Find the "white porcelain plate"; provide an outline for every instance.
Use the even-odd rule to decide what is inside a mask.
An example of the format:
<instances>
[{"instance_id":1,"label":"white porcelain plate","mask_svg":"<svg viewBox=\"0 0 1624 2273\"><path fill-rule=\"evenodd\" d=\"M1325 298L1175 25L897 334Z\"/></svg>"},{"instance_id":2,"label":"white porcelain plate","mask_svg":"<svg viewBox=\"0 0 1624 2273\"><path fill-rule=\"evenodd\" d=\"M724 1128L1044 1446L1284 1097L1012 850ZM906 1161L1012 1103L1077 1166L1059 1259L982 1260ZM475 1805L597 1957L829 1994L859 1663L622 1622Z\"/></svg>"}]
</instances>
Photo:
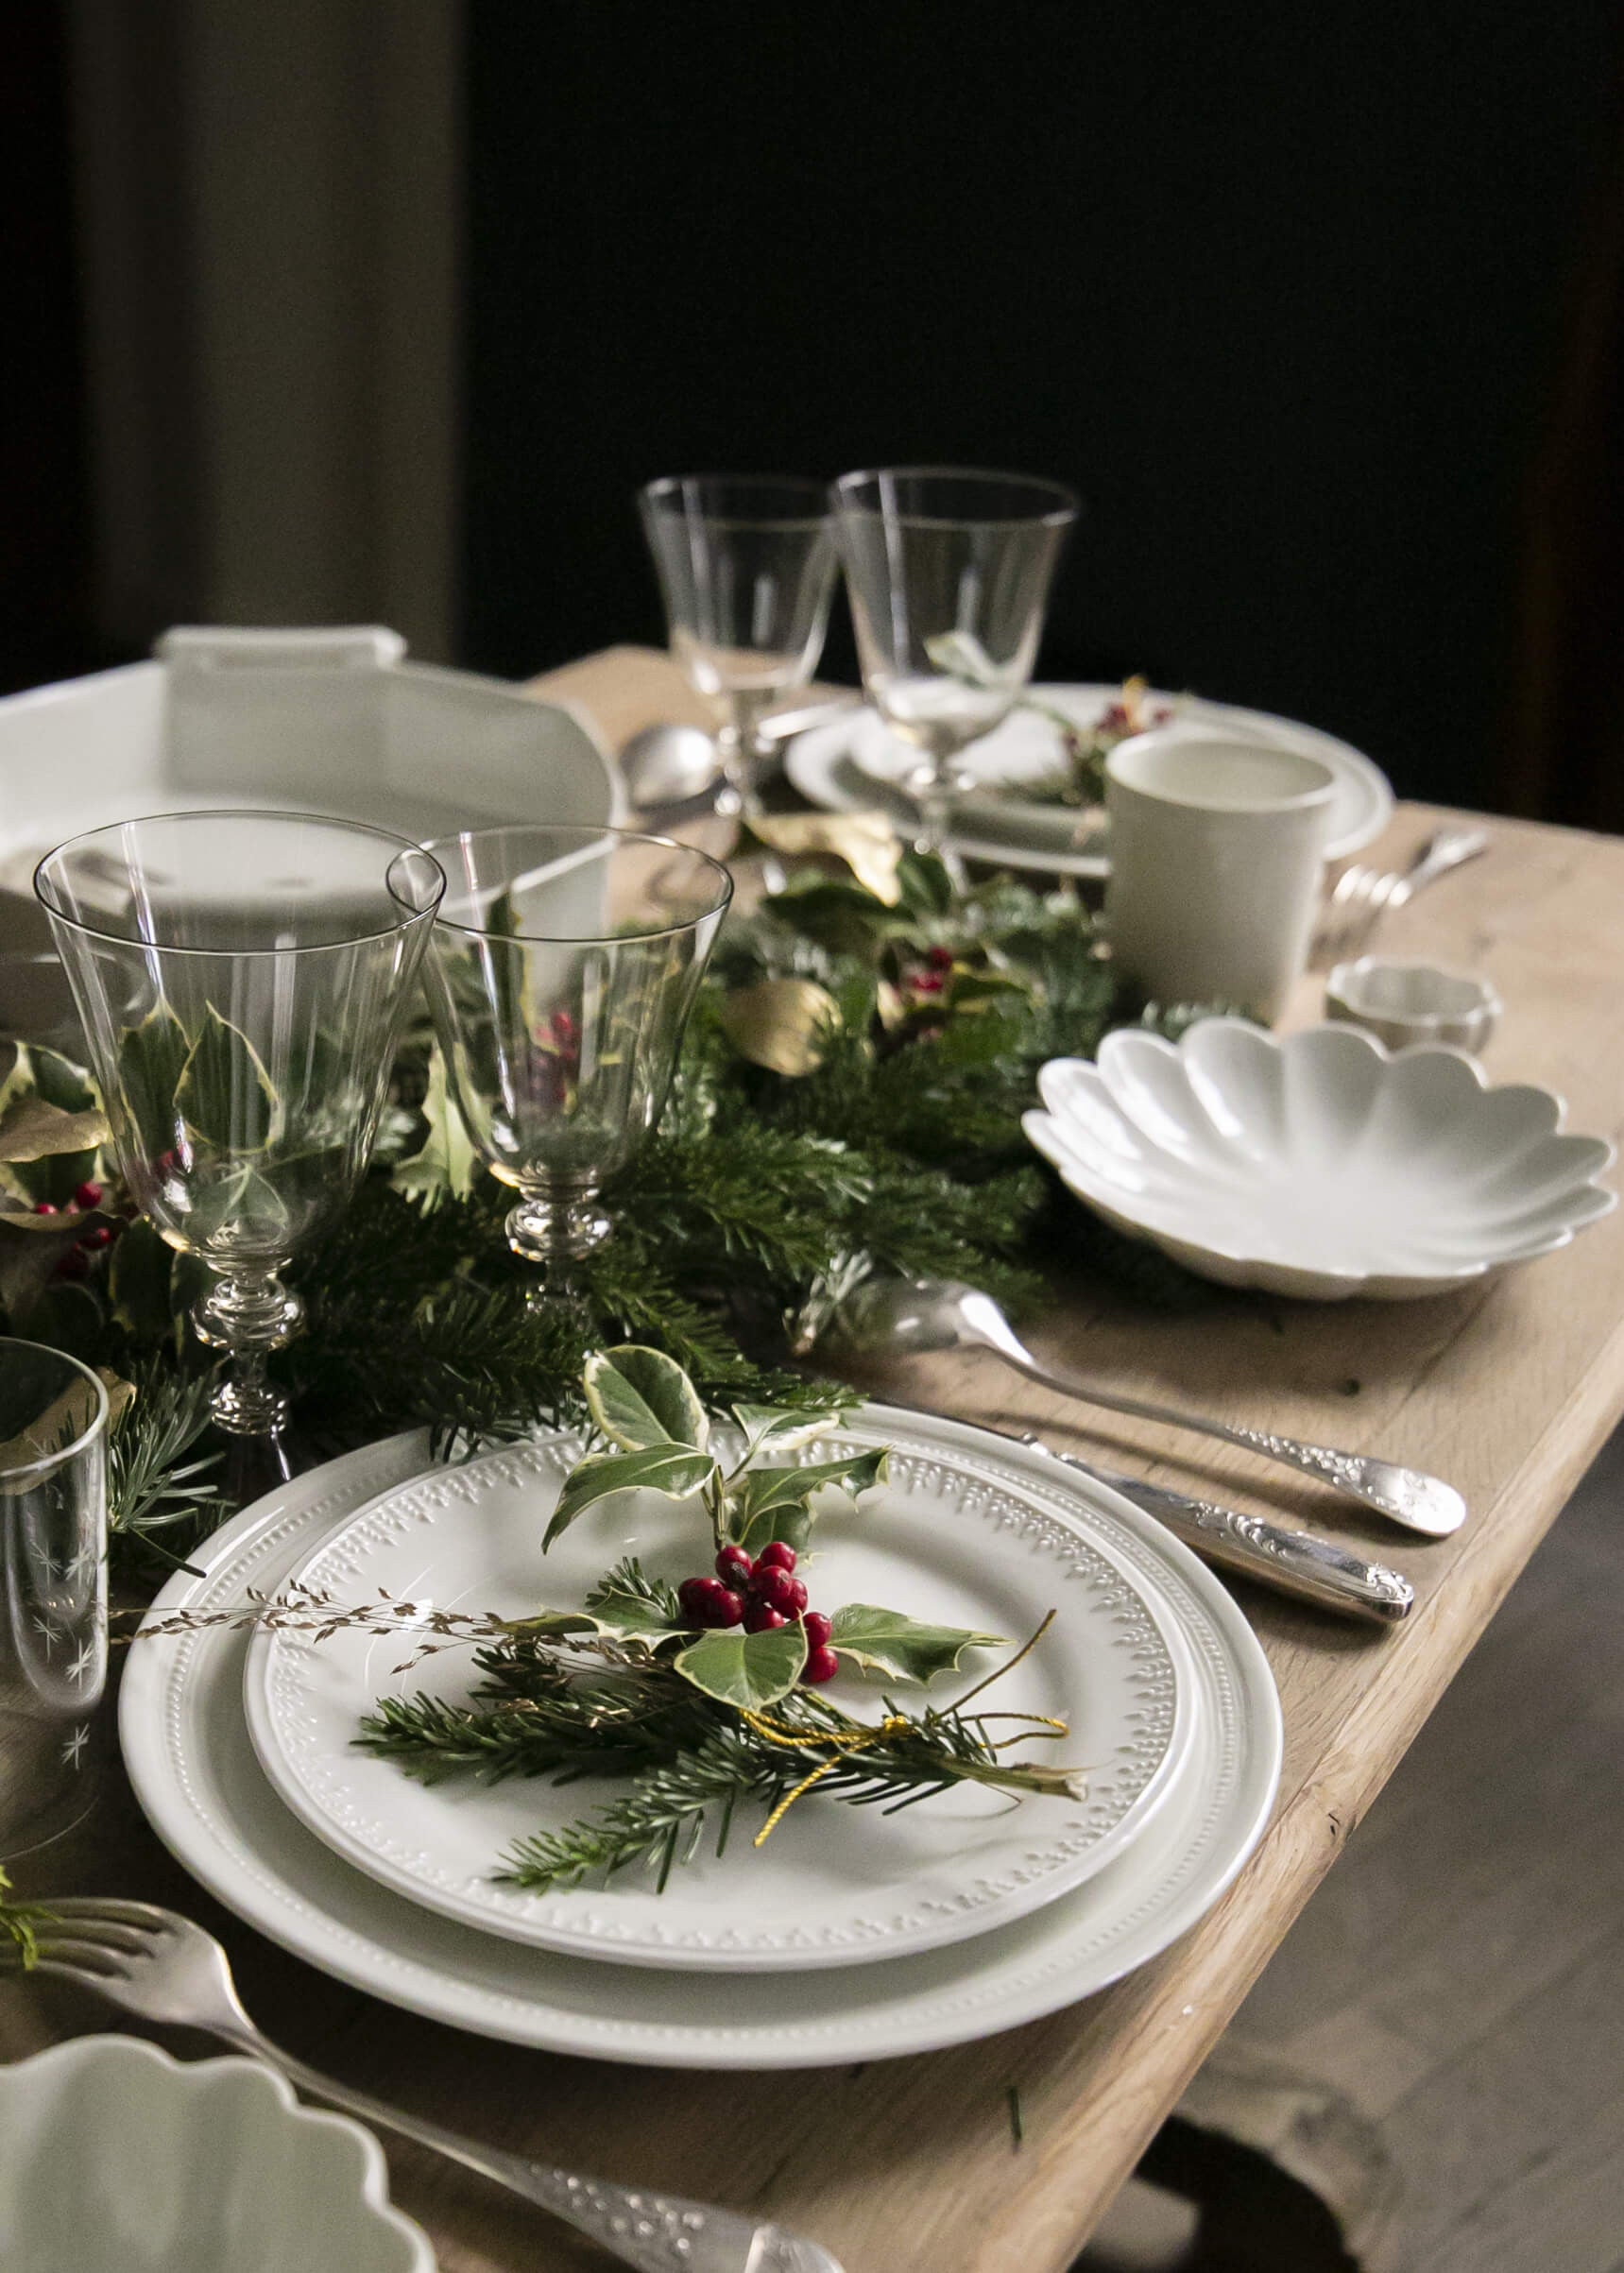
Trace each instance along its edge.
<instances>
[{"instance_id":1,"label":"white porcelain plate","mask_svg":"<svg viewBox=\"0 0 1624 2273\"><path fill-rule=\"evenodd\" d=\"M1079 816L1023 797L1022 787L1055 772L1061 757L1056 728L1038 712L1016 710L992 734L965 753L963 762L980 787L957 806L951 843L964 857L1008 866L1088 877L1103 877L1110 867L1103 832ZM1154 693L1146 698L1153 708L1171 707L1181 721L1260 737L1315 755L1331 768L1337 782L1326 858L1343 860L1372 842L1393 810L1391 786L1372 761L1349 745L1314 728L1260 712L1188 695ZM914 819L914 808L897 785L918 760L866 709L795 739L786 757L786 775L810 802L835 811L882 805L903 820ZM1094 724L1121 692L1116 686L1086 684L1034 687L1034 695L1086 726Z\"/></svg>"},{"instance_id":2,"label":"white porcelain plate","mask_svg":"<svg viewBox=\"0 0 1624 2273\"><path fill-rule=\"evenodd\" d=\"M963 1786L892 1817L808 1797L755 1849L756 1816L740 1817L721 1858L707 1840L659 1892L650 1871L630 1868L600 1886L539 1893L501 1881L500 1859L529 1834L560 1829L613 1801L613 1784L454 1779L426 1786L353 1745L361 1718L383 1694L468 1699L477 1676L466 1649L435 1656L402 1673L402 1636L344 1631L317 1643L292 1632L263 1633L250 1648L244 1702L260 1763L294 1813L359 1870L446 1916L537 1945L625 1963L743 1973L852 1964L944 1945L1019 1917L1084 1881L1137 1836L1166 1796L1193 1730L1188 1657L1124 1562L1113 1531L1081 1497L1064 1521L1012 1481L994 1484L976 1461L957 1459L904 1412L874 1408L799 1456L825 1460L889 1443L891 1481L858 1512L824 1516L804 1571L815 1604L878 1603L920 1619L1004 1636L928 1691L942 1705L972 1687L1054 1613L1040 1646L987 1702L1064 1719L1070 1734L1029 1748L1088 1770L1086 1799L1024 1799ZM649 1493L599 1502L542 1558L541 1534L581 1441L566 1435L492 1452L461 1467L435 1469L359 1513L298 1570L299 1585L340 1602L377 1598L518 1616L538 1605L574 1610L605 1570L635 1551L647 1574L675 1582L709 1567L708 1527L699 1512ZM849 1711L878 1721L885 1684L850 1677L825 1691Z\"/></svg>"},{"instance_id":3,"label":"white porcelain plate","mask_svg":"<svg viewBox=\"0 0 1624 2273\"><path fill-rule=\"evenodd\" d=\"M878 1965L738 1977L719 2000L713 1984L688 1973L613 1966L525 1947L428 1912L351 1869L284 1809L256 1762L241 1707L246 1635L227 1626L139 1644L129 1651L120 1695L120 1738L132 1786L153 1828L201 1884L245 1920L320 1970L404 2008L489 2037L557 2052L652 2065L745 2071L848 2063L933 2050L1017 2027L1094 1993L1157 1955L1202 1918L1234 1879L1267 1824L1280 1768L1280 1712L1266 1661L1242 1615L1216 1579L1150 1517L1111 1493L1078 1479L1097 1515L1109 1516L1135 1577L1188 1641L1196 1680L1195 1742L1168 1799L1138 1839L1083 1886L1024 1919L964 1943ZM271 1592L362 1504L422 1468L426 1444L420 1433L371 1445L281 1487L227 1525L201 1552L203 1576L179 1571L156 1598L153 1613L221 1610ZM1062 1521L1076 1503L1034 1455L957 1424L939 1423L943 1444L981 1458L994 1480L1016 1478Z\"/></svg>"},{"instance_id":4,"label":"white porcelain plate","mask_svg":"<svg viewBox=\"0 0 1624 2273\"><path fill-rule=\"evenodd\" d=\"M1024 1116L1026 1134L1075 1193L1120 1228L1144 1235L1192 1270L1221 1282L1315 1299L1418 1297L1458 1288L1504 1266L1551 1253L1617 1205L1615 1195L1597 1181L1615 1158L1608 1141L1560 1132L1564 1107L1552 1092L1525 1085L1490 1088L1476 1062L1447 1048L1421 1044L1396 1053L1346 1024L1329 1023L1281 1038L1227 1017L1198 1022L1177 1043L1128 1029L1106 1036L1097 1061L1051 1060L1038 1077L1044 1109Z\"/></svg>"}]
</instances>

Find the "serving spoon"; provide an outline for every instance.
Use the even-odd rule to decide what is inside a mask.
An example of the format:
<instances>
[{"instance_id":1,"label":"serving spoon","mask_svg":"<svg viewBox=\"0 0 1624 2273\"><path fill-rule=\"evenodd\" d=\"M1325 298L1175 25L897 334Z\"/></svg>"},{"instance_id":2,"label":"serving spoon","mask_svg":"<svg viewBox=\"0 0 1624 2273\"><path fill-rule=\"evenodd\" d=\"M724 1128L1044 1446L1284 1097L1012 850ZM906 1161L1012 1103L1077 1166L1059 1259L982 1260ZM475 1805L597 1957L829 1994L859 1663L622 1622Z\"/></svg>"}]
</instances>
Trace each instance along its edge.
<instances>
[{"instance_id":1,"label":"serving spoon","mask_svg":"<svg viewBox=\"0 0 1624 2273\"><path fill-rule=\"evenodd\" d=\"M1004 1312L991 1296L959 1281L896 1278L871 1280L848 1297L820 1342L832 1355L844 1352L878 1364L893 1359L959 1348L985 1348L1027 1376L1059 1393L1109 1410L1207 1435L1298 1471L1378 1511L1410 1530L1436 1538L1450 1534L1463 1522L1467 1508L1462 1495L1439 1478L1394 1463L1222 1421L1124 1394L1088 1380L1053 1372L1040 1363L1018 1338Z\"/></svg>"}]
</instances>

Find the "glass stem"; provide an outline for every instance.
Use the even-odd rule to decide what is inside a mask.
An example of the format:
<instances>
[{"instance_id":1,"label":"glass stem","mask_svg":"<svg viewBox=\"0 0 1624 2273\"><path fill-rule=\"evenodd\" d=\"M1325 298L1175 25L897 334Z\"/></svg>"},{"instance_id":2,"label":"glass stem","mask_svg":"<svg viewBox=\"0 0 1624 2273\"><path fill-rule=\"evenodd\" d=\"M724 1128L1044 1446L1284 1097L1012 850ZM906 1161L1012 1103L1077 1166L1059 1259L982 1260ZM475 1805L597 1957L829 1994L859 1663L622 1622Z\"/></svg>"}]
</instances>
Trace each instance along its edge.
<instances>
[{"instance_id":1,"label":"glass stem","mask_svg":"<svg viewBox=\"0 0 1624 2273\"><path fill-rule=\"evenodd\" d=\"M219 1273L193 1313L194 1327L206 1345L226 1349L230 1359L229 1372L212 1398L212 1415L218 1427L234 1436L277 1435L287 1426L289 1399L267 1376L267 1353L288 1342L302 1322L303 1302L282 1285L275 1267Z\"/></svg>"},{"instance_id":2,"label":"glass stem","mask_svg":"<svg viewBox=\"0 0 1624 2273\"><path fill-rule=\"evenodd\" d=\"M940 860L955 891L962 894L967 890L968 879L961 856L949 841L956 786L946 760L932 752L908 778L906 785L918 812L918 830L914 842L916 852Z\"/></svg>"},{"instance_id":3,"label":"glass stem","mask_svg":"<svg viewBox=\"0 0 1624 2273\"><path fill-rule=\"evenodd\" d=\"M764 753L757 736L758 723L774 699L771 690L728 690L728 716L718 734L718 750L725 781L716 800L716 812L728 817L741 816L747 820L761 810L756 783L758 771Z\"/></svg>"},{"instance_id":4,"label":"glass stem","mask_svg":"<svg viewBox=\"0 0 1624 2273\"><path fill-rule=\"evenodd\" d=\"M579 1261L609 1234L612 1222L597 1205L595 1180L528 1189L505 1218L504 1227L511 1249L523 1259L540 1266L542 1277L538 1298L546 1302L580 1302Z\"/></svg>"}]
</instances>

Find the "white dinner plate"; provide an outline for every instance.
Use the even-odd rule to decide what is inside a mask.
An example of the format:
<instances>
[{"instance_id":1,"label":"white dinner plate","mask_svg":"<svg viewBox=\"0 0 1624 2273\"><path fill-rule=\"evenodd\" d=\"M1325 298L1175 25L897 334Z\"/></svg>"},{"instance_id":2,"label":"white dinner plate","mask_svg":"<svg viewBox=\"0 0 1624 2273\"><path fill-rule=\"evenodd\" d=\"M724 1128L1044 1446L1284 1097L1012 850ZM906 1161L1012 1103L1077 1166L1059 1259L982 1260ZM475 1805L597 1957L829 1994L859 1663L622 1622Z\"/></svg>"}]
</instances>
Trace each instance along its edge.
<instances>
[{"instance_id":1,"label":"white dinner plate","mask_svg":"<svg viewBox=\"0 0 1624 2273\"><path fill-rule=\"evenodd\" d=\"M211 1893L268 1937L330 1974L409 2010L495 2039L558 2052L641 2064L743 2071L839 2064L937 2049L1018 2026L1096 1992L1166 1949L1221 1898L1262 1834L1274 1802L1282 1753L1279 1706L1266 1661L1241 1613L1213 1576L1151 1518L1100 1486L1089 1496L1118 1518L1128 1561L1189 1643L1198 1684L1197 1737L1166 1804L1129 1849L1078 1889L1023 1920L966 1943L880 1965L738 1978L719 2004L713 1986L688 1974L612 1966L534 1950L434 1915L352 1870L283 1808L256 1762L241 1707L246 1634L225 1627L135 1645L120 1691L120 1736L132 1788L159 1837ZM273 1594L314 1547L368 1499L422 1468L426 1440L420 1431L364 1448L281 1487L234 1519L198 1552L204 1575L178 1572L155 1599L153 1615L245 1604L251 1590ZM1030 1475L1039 1458L960 1425L943 1423L944 1442L982 1451L994 1476Z\"/></svg>"},{"instance_id":2,"label":"white dinner plate","mask_svg":"<svg viewBox=\"0 0 1624 2273\"><path fill-rule=\"evenodd\" d=\"M707 1839L658 1892L648 1871L630 1868L601 1885L541 1893L503 1882L499 1863L521 1840L589 1817L617 1796L613 1784L516 1779L487 1786L469 1776L425 1786L354 1746L361 1720L383 1694L466 1701L478 1677L467 1649L407 1666L401 1632L262 1632L250 1647L244 1693L249 1731L263 1768L292 1811L359 1870L446 1916L538 1946L627 1963L741 1974L874 1962L965 1940L1022 1916L1092 1875L1144 1829L1193 1737L1193 1668L1122 1556L1114 1522L1079 1493L1062 1520L1014 1479L995 1484L976 1459L950 1452L925 1421L888 1408L857 1413L785 1463L841 1458L889 1444L890 1478L861 1509L823 1515L803 1572L816 1607L874 1602L927 1622L1002 1636L931 1686L928 1700L943 1706L981 1683L1050 1616L1041 1644L986 1702L1063 1721L1069 1733L1027 1743L1022 1752L1087 1770L1083 1798L1009 1797L965 1785L892 1817L812 1797L792 1808L760 1850L743 1816L721 1858ZM597 1502L542 1556L541 1536L583 1441L571 1433L491 1451L460 1467L433 1469L357 1513L294 1573L300 1589L339 1602L378 1598L519 1618L537 1608L580 1609L595 1581L628 1554L669 1584L709 1569L709 1525L699 1509L644 1492ZM924 1702L925 1693L844 1674L823 1693L863 1719L879 1719L884 1692Z\"/></svg>"},{"instance_id":3,"label":"white dinner plate","mask_svg":"<svg viewBox=\"0 0 1624 2273\"><path fill-rule=\"evenodd\" d=\"M1061 760L1056 729L1037 712L1017 710L963 757L966 767L991 794L967 795L956 807L950 843L966 858L1018 868L1097 878L1109 872L1103 830L1019 796L1021 784L1052 773ZM1317 729L1269 714L1194 696L1152 692L1145 697L1151 708L1171 707L1183 722L1255 734L1317 757L1331 769L1337 782L1325 858L1345 860L1370 843L1383 829L1393 811L1392 786L1372 761L1350 745ZM887 731L876 713L865 709L795 738L786 757L786 775L810 802L837 811L880 804L905 821L915 819L915 808L897 785L918 758ZM1034 687L1033 695L1089 726L1121 694L1119 686L1083 684Z\"/></svg>"}]
</instances>

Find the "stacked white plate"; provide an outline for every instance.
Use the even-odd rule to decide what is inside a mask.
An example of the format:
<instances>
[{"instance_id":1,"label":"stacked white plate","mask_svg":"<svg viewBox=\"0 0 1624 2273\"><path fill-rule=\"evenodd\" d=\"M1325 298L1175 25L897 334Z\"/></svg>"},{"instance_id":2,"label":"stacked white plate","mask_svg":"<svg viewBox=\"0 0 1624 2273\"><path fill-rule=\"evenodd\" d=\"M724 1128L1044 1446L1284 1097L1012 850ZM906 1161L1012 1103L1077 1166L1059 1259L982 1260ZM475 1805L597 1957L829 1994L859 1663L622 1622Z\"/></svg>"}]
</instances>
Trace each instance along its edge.
<instances>
[{"instance_id":1,"label":"stacked white plate","mask_svg":"<svg viewBox=\"0 0 1624 2273\"><path fill-rule=\"evenodd\" d=\"M1017 709L995 731L964 752L957 765L968 787L956 801L949 843L962 857L1012 868L1098 878L1108 873L1109 854L1101 816L1036 799L1033 787L1063 770L1064 755L1058 726L1035 709ZM1183 722L1302 750L1330 766L1337 785L1326 853L1329 861L1348 858L1378 835L1393 811L1392 789L1377 766L1352 746L1316 729L1257 711L1191 696L1152 692L1144 699L1153 716L1165 709ZM785 770L794 786L812 803L837 812L881 806L906 824L916 814L904 785L919 756L892 734L876 712L864 709L800 736L790 745ZM1096 683L1034 687L1032 698L1086 728L1097 726L1122 691Z\"/></svg>"},{"instance_id":2,"label":"stacked white plate","mask_svg":"<svg viewBox=\"0 0 1624 2273\"><path fill-rule=\"evenodd\" d=\"M587 1815L615 1797L614 1784L419 1784L352 1745L360 1718L387 1692L468 1697L475 1674L465 1651L436 1654L402 1672L403 1637L345 1630L328 1639L211 1628L133 1649L120 1705L125 1760L149 1820L189 1870L239 1914L320 1968L409 2008L512 2042L639 2063L743 2069L838 2063L934 2048L1018 2025L1091 1993L1164 1949L1219 1898L1262 1833L1278 1778L1281 1723L1267 1664L1244 1619L1212 1576L1145 1513L1042 1455L962 1425L873 1406L842 1424L841 1447L893 1446L891 1482L857 1514L824 1519L808 1576L815 1605L863 1600L1020 1641L1054 1612L1041 1644L986 1700L1067 1722L1040 1750L1086 1772L1086 1797L1009 1799L961 1788L891 1817L808 1794L758 1850L741 1824L721 1859L705 1849L659 1891L636 1871L576 1890L531 1892L495 1875L514 1841ZM379 1598L507 1615L577 1606L593 1577L632 1550L652 1574L676 1581L702 1563L693 1513L655 1498L600 1502L542 1560L540 1535L579 1442L564 1435L494 1452L459 1468L429 1468L419 1435L368 1447L278 1490L215 1536L199 1577L178 1573L153 1609L217 1609L299 1583L342 1601ZM950 1702L1011 1652L988 1650L929 1696ZM880 1688L843 1677L830 1692L851 1710L878 1717ZM720 2006L707 1974L730 1977Z\"/></svg>"}]
</instances>

